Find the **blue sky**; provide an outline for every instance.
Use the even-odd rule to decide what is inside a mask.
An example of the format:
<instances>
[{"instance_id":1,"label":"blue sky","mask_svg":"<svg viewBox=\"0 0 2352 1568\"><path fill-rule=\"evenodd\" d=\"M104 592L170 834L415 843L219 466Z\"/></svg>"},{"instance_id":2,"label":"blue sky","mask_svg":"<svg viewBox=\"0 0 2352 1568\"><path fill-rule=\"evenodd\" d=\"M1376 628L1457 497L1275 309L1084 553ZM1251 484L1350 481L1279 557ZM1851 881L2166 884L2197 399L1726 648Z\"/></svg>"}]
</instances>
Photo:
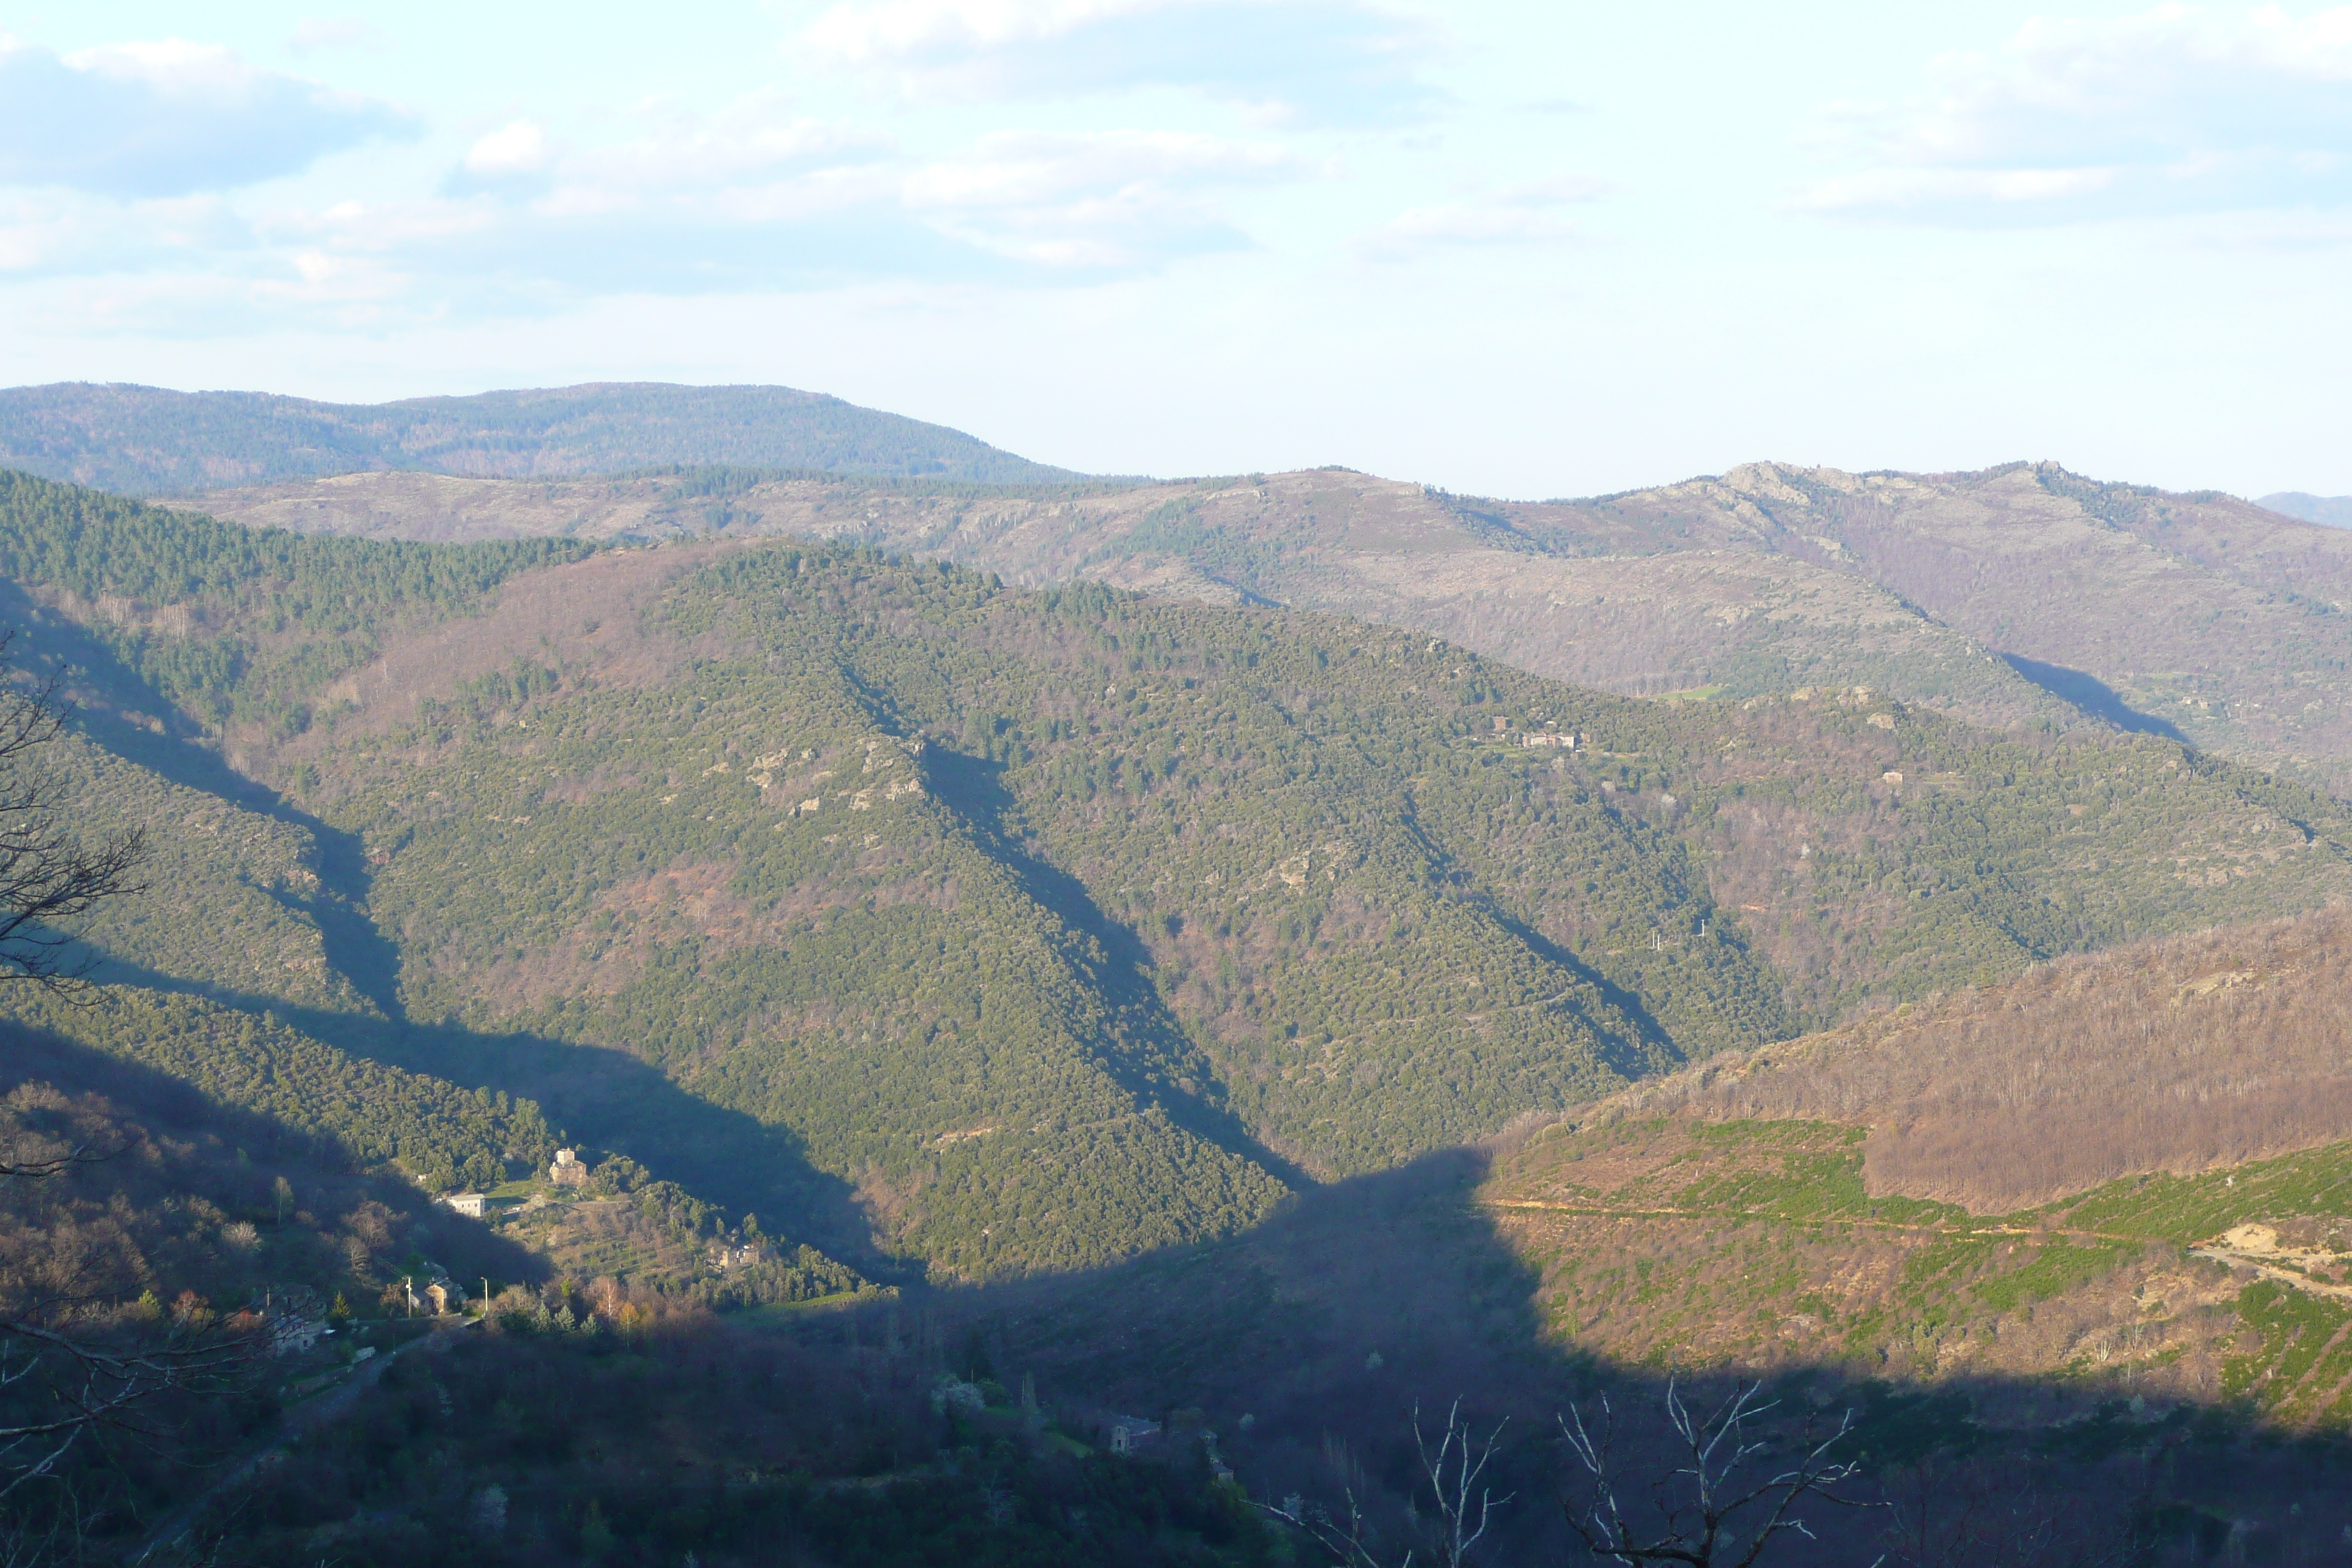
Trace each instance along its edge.
<instances>
[{"instance_id":1,"label":"blue sky","mask_svg":"<svg viewBox=\"0 0 2352 1568\"><path fill-rule=\"evenodd\" d=\"M683 6L76 3L0 5L0 383L103 378L363 400L597 379L782 382L957 426L1029 456L1097 472L1213 473L1339 463L1469 491L1535 497L1628 489L1759 458L1936 470L2044 457L2097 475L2187 488L2352 491L2352 7L1944 4L1553 5L1392 0L846 0Z\"/></svg>"}]
</instances>

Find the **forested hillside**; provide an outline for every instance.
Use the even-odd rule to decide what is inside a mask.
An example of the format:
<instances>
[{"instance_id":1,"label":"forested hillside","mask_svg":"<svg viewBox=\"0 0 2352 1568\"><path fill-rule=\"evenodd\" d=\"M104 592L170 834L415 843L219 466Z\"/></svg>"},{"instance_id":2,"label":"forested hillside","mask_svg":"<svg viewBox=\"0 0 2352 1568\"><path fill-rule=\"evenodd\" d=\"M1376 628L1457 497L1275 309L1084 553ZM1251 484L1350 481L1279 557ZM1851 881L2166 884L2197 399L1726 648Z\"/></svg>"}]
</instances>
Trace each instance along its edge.
<instances>
[{"instance_id":1,"label":"forested hillside","mask_svg":"<svg viewBox=\"0 0 2352 1568\"><path fill-rule=\"evenodd\" d=\"M2213 492L2177 493L2092 479L2044 462L1956 474L1852 473L1758 462L1724 474L1614 496L1538 502L1489 500L1343 470L993 491L739 470L542 486L369 475L203 498L225 515L302 529L410 538L801 534L939 556L1032 585L1081 579L1210 603L1278 603L1424 631L1536 673L1627 693L1726 700L1860 685L1980 723L2048 721L2163 734L2340 792L2352 778L2344 605L2352 602L2352 534Z\"/></svg>"},{"instance_id":2,"label":"forested hillside","mask_svg":"<svg viewBox=\"0 0 2352 1568\"><path fill-rule=\"evenodd\" d=\"M1556 684L1416 637L1291 611L1191 606L1089 586L1036 593L856 548L731 542L590 552L578 544L423 545L248 531L20 479L5 528L34 625L27 656L66 669L89 703L86 739L60 755L105 821L155 826L184 921L126 900L88 933L110 977L279 1012L318 1040L404 1069L532 1101L572 1135L824 1249L969 1276L1083 1266L1254 1226L1301 1184L1382 1167L1591 1099L1661 1068L2128 939L2322 903L2352 891L2347 825L2336 803L2147 736L1975 729L1862 689L1717 704L1654 705ZM203 647L247 650L184 678L181 657Z\"/></svg>"},{"instance_id":3,"label":"forested hillside","mask_svg":"<svg viewBox=\"0 0 2352 1568\"><path fill-rule=\"evenodd\" d=\"M1821 1561L2076 1563L2126 1542L2150 1563L2264 1539L2312 1552L2347 1524L2326 1488L2352 1424L2352 1212L2338 1031L2352 813L2330 796L2149 731L2034 721L1989 727L1856 683L1662 703L1562 683L1394 626L1251 602L1211 605L1087 582L1036 588L853 542L734 537L432 543L247 529L23 477L0 481L13 664L81 705L40 760L89 833L149 832L148 891L105 903L82 931L90 992L0 994L4 1157L110 1150L50 1186L0 1182L0 1305L41 1285L28 1257L80 1259L91 1332L175 1332L280 1299L395 1312L368 1348L405 1344L404 1293L437 1271L493 1299L477 1328L373 1366L332 1340L188 1413L174 1446L75 1461L100 1554L135 1552L160 1512L190 1504L185 1551L260 1562L393 1560L470 1531L523 1561L748 1560L782 1541L820 1561L1265 1562L1309 1549L1239 1496L1366 1502L1390 1546L1427 1540L1409 1412L1512 1416L1496 1474L1523 1497L1556 1494L1555 1415L1606 1388L1628 1413L1657 1405L1658 1378L1768 1377L1789 1420L1854 1406L1855 1497ZM1550 1506L1515 1512L1494 1549L1545 1561L1565 1549ZM1939 1559L1923 1545L1944 1517L1913 1494L1998 1496ZM1118 1458L1106 1426L1140 1410L1160 1428L1155 1458ZM479 1221L429 1204L457 1188L485 1194ZM546 1175L557 1147L581 1152L577 1184Z\"/></svg>"},{"instance_id":4,"label":"forested hillside","mask_svg":"<svg viewBox=\"0 0 2352 1568\"><path fill-rule=\"evenodd\" d=\"M100 679L120 670L126 690L150 697L148 720L165 714L185 727L216 731L235 723L268 736L298 732L311 723L321 688L376 655L378 636L478 608L488 590L517 572L586 555L589 546L567 541L520 541L465 548L405 546L263 530L167 512L98 492L0 469L0 574L37 604L59 611L98 645L77 658Z\"/></svg>"},{"instance_id":5,"label":"forested hillside","mask_svg":"<svg viewBox=\"0 0 2352 1568\"><path fill-rule=\"evenodd\" d=\"M607 472L679 464L727 464L879 474L938 475L993 482L1049 481L1072 476L997 449L961 432L786 387L606 384L346 405L257 393L184 392L122 384L64 383L0 390L0 466L138 496L382 468L516 478Z\"/></svg>"},{"instance_id":6,"label":"forested hillside","mask_svg":"<svg viewBox=\"0 0 2352 1568\"><path fill-rule=\"evenodd\" d=\"M1556 545L1515 525L1497 504L1342 469L1165 482L996 487L708 469L541 484L376 472L189 496L172 503L272 527L383 538L445 541L553 536L639 541L776 534L820 538L950 560L1030 586L1082 579L1209 604L1283 604L1422 630L1533 672L1624 692L1737 696L1861 684L1981 721L2072 716L2073 710L1948 627L1877 586L1794 556L1725 550L1720 540L1676 536L1674 548Z\"/></svg>"}]
</instances>

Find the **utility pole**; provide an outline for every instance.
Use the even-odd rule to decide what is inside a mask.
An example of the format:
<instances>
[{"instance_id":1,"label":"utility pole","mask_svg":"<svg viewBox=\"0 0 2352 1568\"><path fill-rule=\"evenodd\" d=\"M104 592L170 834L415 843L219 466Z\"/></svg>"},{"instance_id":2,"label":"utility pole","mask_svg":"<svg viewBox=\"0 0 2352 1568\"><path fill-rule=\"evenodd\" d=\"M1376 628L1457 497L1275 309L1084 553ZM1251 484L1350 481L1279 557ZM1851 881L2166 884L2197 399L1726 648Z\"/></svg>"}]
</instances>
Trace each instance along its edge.
<instances>
[{"instance_id":1,"label":"utility pole","mask_svg":"<svg viewBox=\"0 0 2352 1568\"><path fill-rule=\"evenodd\" d=\"M490 1294L488 1288L487 1277L483 1277L482 1318L487 1325L488 1310L490 1300Z\"/></svg>"},{"instance_id":2,"label":"utility pole","mask_svg":"<svg viewBox=\"0 0 2352 1568\"><path fill-rule=\"evenodd\" d=\"M413 1320L415 1310L415 1300L413 1286L413 1276L404 1275L404 1285L406 1296L407 1316Z\"/></svg>"}]
</instances>

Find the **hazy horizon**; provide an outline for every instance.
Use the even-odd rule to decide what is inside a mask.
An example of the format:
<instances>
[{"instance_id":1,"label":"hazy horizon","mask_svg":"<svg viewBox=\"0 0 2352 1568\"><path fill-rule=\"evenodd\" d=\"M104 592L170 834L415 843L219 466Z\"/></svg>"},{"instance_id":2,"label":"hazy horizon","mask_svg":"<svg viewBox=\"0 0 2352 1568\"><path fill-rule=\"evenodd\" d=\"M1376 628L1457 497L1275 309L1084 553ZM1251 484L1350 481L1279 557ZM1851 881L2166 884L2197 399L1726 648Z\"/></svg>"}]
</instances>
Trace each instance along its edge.
<instances>
[{"instance_id":1,"label":"hazy horizon","mask_svg":"<svg viewBox=\"0 0 2352 1568\"><path fill-rule=\"evenodd\" d=\"M646 27L630 14L368 4L321 16L282 5L199 15L149 0L109 1L0 23L0 379L249 388L347 403L608 380L784 384L953 427L1040 461L1097 473L1216 473L1338 463L1488 495L1601 494L1757 460L1955 472L2031 456L2132 482L2242 494L2352 492L2335 376L2352 334L2340 281L2352 188L2352 8L2002 5L1591 15L1494 1L1444 8L1356 0L875 0L707 7Z\"/></svg>"}]
</instances>

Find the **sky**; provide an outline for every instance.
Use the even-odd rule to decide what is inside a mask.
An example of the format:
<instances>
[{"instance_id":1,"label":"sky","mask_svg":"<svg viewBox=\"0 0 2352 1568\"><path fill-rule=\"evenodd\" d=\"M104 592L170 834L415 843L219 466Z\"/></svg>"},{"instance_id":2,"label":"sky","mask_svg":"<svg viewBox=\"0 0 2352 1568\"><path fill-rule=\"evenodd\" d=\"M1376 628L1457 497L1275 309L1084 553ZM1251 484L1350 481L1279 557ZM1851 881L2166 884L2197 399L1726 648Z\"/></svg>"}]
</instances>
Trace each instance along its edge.
<instances>
[{"instance_id":1,"label":"sky","mask_svg":"<svg viewBox=\"0 0 2352 1568\"><path fill-rule=\"evenodd\" d=\"M1028 457L1090 472L1199 475L1339 464L1469 493L1529 498L1606 493L1768 458L1853 469L1958 470L2024 458L2168 489L2352 492L2352 8L2076 3L1520 4L1511 0L714 0L686 5L189 3L0 0L0 384L94 379L362 401L598 380L782 383L956 426Z\"/></svg>"}]
</instances>

